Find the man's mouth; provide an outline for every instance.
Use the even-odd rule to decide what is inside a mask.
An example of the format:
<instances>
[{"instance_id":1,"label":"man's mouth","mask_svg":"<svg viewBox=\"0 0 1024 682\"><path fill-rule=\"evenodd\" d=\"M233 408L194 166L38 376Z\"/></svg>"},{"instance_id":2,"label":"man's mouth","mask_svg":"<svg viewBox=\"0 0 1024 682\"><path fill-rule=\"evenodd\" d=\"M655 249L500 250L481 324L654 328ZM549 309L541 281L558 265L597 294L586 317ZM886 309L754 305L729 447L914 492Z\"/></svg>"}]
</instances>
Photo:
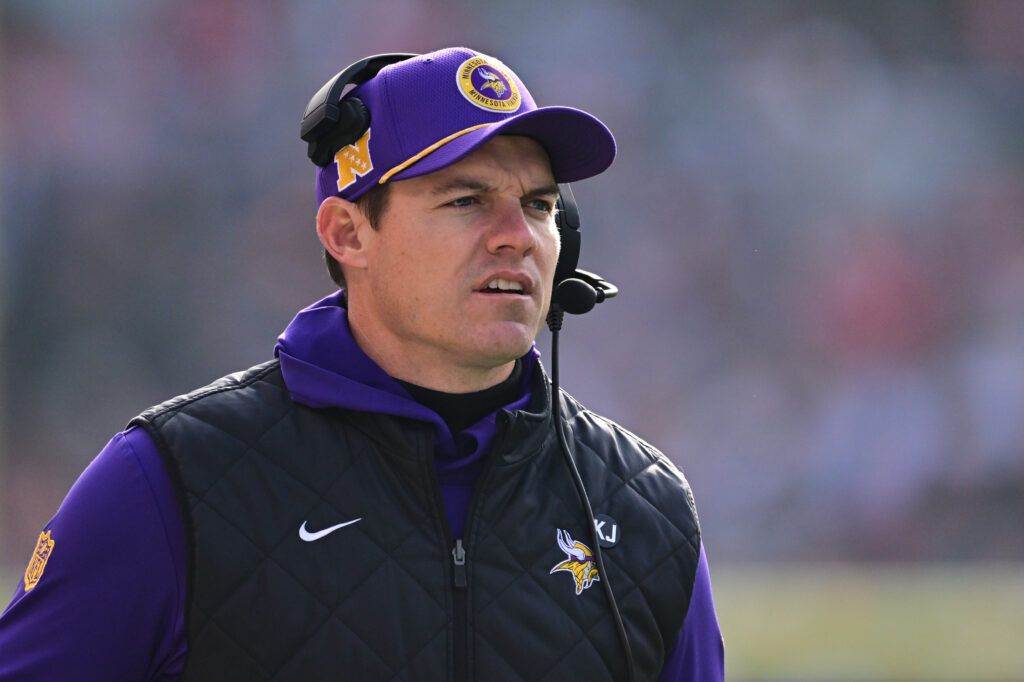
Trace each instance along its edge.
<instances>
[{"instance_id":1,"label":"man's mouth","mask_svg":"<svg viewBox=\"0 0 1024 682\"><path fill-rule=\"evenodd\" d=\"M521 294L525 293L523 285L518 282L510 280L494 278L480 291L484 293L510 293Z\"/></svg>"}]
</instances>

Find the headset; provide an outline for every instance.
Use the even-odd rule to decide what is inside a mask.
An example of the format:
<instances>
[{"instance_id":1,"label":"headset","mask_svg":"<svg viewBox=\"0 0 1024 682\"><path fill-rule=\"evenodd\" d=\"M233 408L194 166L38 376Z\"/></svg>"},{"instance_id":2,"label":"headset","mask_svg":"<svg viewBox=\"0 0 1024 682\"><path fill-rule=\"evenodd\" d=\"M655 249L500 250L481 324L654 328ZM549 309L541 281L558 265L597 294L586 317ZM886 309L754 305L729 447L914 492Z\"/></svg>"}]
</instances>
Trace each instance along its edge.
<instances>
[{"instance_id":1,"label":"headset","mask_svg":"<svg viewBox=\"0 0 1024 682\"><path fill-rule=\"evenodd\" d=\"M331 163L338 150L357 141L370 126L370 115L366 105L356 96L344 97L347 86L358 86L375 77L385 66L418 56L414 53L386 53L367 57L352 64L329 80L309 101L302 117L300 138L308 144L307 155L316 166L325 167Z\"/></svg>"},{"instance_id":2,"label":"headset","mask_svg":"<svg viewBox=\"0 0 1024 682\"><path fill-rule=\"evenodd\" d=\"M580 249L580 214L570 184L560 183L555 218L561 244L561 249L554 276L552 300L547 319L548 326L552 333L552 356L551 399L553 421L561 450L572 477L587 521L596 564L625 655L629 682L634 681L633 658L628 637L606 572L593 510L567 440L560 418L558 340L565 313L582 314L590 311L596 304L617 296L618 288L598 275L578 268ZM370 126L371 115L365 104L350 92L349 86L358 86L372 79L386 66L419 56L414 53L386 53L367 57L352 64L325 83L308 102L301 121L300 138L307 143L307 155L315 165L327 167L340 149L357 141Z\"/></svg>"}]
</instances>

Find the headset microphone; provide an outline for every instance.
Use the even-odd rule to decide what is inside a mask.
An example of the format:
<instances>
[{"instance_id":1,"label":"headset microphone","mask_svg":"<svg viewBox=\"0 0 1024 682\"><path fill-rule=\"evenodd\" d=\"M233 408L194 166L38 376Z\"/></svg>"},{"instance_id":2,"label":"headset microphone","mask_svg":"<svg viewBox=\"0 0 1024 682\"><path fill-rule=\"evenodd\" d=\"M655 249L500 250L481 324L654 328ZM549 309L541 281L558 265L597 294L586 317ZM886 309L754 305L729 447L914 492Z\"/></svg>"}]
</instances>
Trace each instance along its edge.
<instances>
[{"instance_id":1,"label":"headset microphone","mask_svg":"<svg viewBox=\"0 0 1024 682\"><path fill-rule=\"evenodd\" d=\"M597 304L597 292L595 288L580 279L570 278L559 283L553 297L556 304L560 306L562 310L571 314L582 314L590 311Z\"/></svg>"},{"instance_id":2,"label":"headset microphone","mask_svg":"<svg viewBox=\"0 0 1024 682\"><path fill-rule=\"evenodd\" d=\"M559 282L554 291L553 299L561 308L565 312L578 315L588 312L597 304L617 295L618 291L616 287L599 276L586 271L577 269L572 277Z\"/></svg>"}]
</instances>

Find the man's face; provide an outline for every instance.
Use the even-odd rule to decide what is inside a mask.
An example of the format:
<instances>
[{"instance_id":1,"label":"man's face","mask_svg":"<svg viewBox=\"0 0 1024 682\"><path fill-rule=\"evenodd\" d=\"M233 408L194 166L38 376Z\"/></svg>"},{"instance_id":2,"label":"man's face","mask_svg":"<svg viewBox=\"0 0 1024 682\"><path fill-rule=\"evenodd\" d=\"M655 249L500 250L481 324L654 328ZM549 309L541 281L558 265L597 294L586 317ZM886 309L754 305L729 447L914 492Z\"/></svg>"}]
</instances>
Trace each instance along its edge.
<instances>
[{"instance_id":1,"label":"man's face","mask_svg":"<svg viewBox=\"0 0 1024 682\"><path fill-rule=\"evenodd\" d=\"M431 174L392 183L387 209L373 232L365 234L366 267L360 288L352 291L350 314L356 339L373 346L366 350L396 377L443 390L472 390L472 376L497 378L510 363L529 349L547 312L559 246L553 215L558 192L544 147L527 137L498 136L459 162ZM423 370L450 373L455 383L424 379Z\"/></svg>"}]
</instances>

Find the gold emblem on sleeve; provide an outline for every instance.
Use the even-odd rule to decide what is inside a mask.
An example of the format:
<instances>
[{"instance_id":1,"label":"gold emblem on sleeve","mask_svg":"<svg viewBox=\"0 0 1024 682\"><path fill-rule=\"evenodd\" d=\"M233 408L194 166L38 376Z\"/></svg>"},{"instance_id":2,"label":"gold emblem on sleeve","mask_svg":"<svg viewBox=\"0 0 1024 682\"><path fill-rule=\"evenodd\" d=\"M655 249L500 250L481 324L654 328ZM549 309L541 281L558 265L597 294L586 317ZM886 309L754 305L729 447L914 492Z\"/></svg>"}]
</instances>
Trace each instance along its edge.
<instances>
[{"instance_id":1,"label":"gold emblem on sleeve","mask_svg":"<svg viewBox=\"0 0 1024 682\"><path fill-rule=\"evenodd\" d=\"M47 530L41 534L24 575L25 592L30 590L37 585L41 578L48 560L54 548L55 542L51 537L51 531Z\"/></svg>"}]
</instances>

